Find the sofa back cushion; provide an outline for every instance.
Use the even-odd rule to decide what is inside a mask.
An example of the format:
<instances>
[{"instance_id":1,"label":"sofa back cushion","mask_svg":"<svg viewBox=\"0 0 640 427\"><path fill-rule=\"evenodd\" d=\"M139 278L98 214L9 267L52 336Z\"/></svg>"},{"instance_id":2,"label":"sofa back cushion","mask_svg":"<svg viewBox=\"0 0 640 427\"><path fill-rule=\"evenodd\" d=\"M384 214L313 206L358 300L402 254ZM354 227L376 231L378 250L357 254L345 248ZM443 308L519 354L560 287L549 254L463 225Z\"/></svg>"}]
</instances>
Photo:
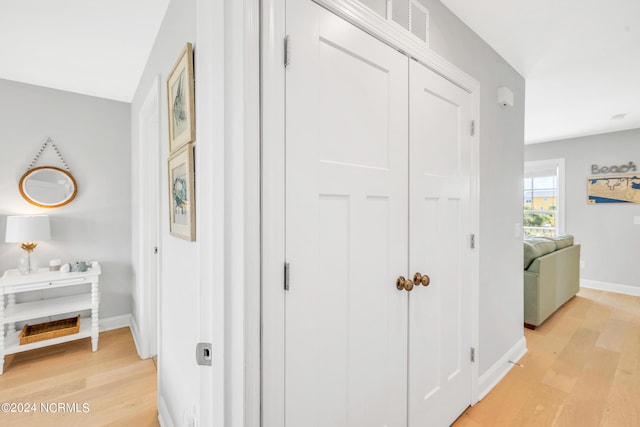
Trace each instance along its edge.
<instances>
[{"instance_id":1,"label":"sofa back cushion","mask_svg":"<svg viewBox=\"0 0 640 427\"><path fill-rule=\"evenodd\" d=\"M546 238L529 238L524 241L524 269L526 270L535 259L539 257L555 251L556 249L556 242L553 241Z\"/></svg>"},{"instance_id":2,"label":"sofa back cushion","mask_svg":"<svg viewBox=\"0 0 640 427\"><path fill-rule=\"evenodd\" d=\"M561 236L547 237L545 238L548 239L552 241L556 244L556 250L559 250L573 245L574 243L574 237L571 235L559 235Z\"/></svg>"}]
</instances>

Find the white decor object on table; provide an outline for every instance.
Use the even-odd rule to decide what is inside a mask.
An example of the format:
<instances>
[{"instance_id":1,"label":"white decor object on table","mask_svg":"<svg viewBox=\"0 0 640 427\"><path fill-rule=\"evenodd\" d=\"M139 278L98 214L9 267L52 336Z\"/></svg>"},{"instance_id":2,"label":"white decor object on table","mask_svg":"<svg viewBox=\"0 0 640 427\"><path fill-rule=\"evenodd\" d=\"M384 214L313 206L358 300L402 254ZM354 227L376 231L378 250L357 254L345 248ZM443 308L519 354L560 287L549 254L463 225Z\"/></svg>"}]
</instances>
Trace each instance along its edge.
<instances>
[{"instance_id":1,"label":"white decor object on table","mask_svg":"<svg viewBox=\"0 0 640 427\"><path fill-rule=\"evenodd\" d=\"M61 267L62 263L60 259L53 259L49 261L49 270L52 271L59 271Z\"/></svg>"},{"instance_id":2,"label":"white decor object on table","mask_svg":"<svg viewBox=\"0 0 640 427\"><path fill-rule=\"evenodd\" d=\"M36 260L32 253L37 246L38 242L51 239L49 217L46 215L33 215L31 216L7 216L5 241L8 243L20 243L22 248L25 252L21 257L18 267L18 271L23 274L30 274L38 270L38 265Z\"/></svg>"},{"instance_id":3,"label":"white decor object on table","mask_svg":"<svg viewBox=\"0 0 640 427\"><path fill-rule=\"evenodd\" d=\"M65 273L58 271L49 271L47 267L27 275L22 274L17 270L8 270L0 278L0 376L3 372L5 355L17 353L47 346L84 338L91 337L92 351L96 352L98 348L99 320L99 277L102 271L99 263L93 262L87 271ZM19 332L15 327L16 322L25 321L70 313L72 317L85 310L91 310L90 323L88 318L81 319L80 331L76 334L68 335L23 345L19 345ZM90 293L61 297L56 297L30 302L16 303L16 294L26 292L75 286L89 283L91 287ZM6 337L4 333L5 325L7 326Z\"/></svg>"}]
</instances>

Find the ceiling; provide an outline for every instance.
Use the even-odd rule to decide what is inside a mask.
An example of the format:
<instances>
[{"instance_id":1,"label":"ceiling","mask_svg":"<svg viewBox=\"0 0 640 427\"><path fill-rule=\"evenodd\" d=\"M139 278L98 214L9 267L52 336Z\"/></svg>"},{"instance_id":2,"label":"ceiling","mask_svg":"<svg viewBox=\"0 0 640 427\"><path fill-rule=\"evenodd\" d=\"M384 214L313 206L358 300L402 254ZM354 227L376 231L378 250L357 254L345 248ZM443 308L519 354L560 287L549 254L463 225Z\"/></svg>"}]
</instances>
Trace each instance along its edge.
<instances>
[{"instance_id":1,"label":"ceiling","mask_svg":"<svg viewBox=\"0 0 640 427\"><path fill-rule=\"evenodd\" d=\"M640 128L640 0L485 0L481 1L463 0L441 0L446 6L490 45L526 79L525 124L525 144L635 128ZM627 114L621 118L612 118L621 114Z\"/></svg>"},{"instance_id":2,"label":"ceiling","mask_svg":"<svg viewBox=\"0 0 640 427\"><path fill-rule=\"evenodd\" d=\"M0 0L0 78L126 102L131 102L170 0Z\"/></svg>"},{"instance_id":3,"label":"ceiling","mask_svg":"<svg viewBox=\"0 0 640 427\"><path fill-rule=\"evenodd\" d=\"M525 142L532 143L640 127L640 0L482 0L441 0L444 4L485 40L526 79L526 111ZM131 101L170 0L55 0L0 0L0 78L127 102ZM623 114L623 118L611 118Z\"/></svg>"}]
</instances>

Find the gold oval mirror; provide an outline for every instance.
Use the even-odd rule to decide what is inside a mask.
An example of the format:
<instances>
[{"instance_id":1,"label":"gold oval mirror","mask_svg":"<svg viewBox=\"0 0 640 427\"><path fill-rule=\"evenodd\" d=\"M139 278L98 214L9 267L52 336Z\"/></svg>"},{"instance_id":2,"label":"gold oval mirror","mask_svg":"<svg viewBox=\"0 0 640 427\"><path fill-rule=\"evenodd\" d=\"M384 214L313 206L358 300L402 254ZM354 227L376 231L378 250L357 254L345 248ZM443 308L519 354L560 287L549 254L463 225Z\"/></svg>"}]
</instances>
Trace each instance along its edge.
<instances>
[{"instance_id":1,"label":"gold oval mirror","mask_svg":"<svg viewBox=\"0 0 640 427\"><path fill-rule=\"evenodd\" d=\"M68 172L60 168L49 166L38 167L28 170L21 178L19 184L19 191L25 200L34 205L44 208L54 208L63 206L71 202L75 197L77 193L77 185L73 176Z\"/></svg>"}]
</instances>

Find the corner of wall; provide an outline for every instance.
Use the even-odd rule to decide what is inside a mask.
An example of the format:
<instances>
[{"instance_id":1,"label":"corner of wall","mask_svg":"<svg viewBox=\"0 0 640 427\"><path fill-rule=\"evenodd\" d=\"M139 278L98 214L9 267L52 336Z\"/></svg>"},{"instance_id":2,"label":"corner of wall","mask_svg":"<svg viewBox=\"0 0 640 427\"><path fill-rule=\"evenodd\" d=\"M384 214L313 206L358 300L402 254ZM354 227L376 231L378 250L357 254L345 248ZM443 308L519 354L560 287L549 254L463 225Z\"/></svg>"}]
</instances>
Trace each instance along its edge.
<instances>
[{"instance_id":1,"label":"corner of wall","mask_svg":"<svg viewBox=\"0 0 640 427\"><path fill-rule=\"evenodd\" d=\"M103 332L117 329L127 327L131 327L131 318L132 318L131 314L126 314L124 315L116 316L107 318L103 318L99 320L100 332Z\"/></svg>"},{"instance_id":2,"label":"corner of wall","mask_svg":"<svg viewBox=\"0 0 640 427\"><path fill-rule=\"evenodd\" d=\"M136 321L132 313L124 315L101 319L99 320L100 328L100 332L104 332L127 327L130 329L134 343L138 356L142 359L148 358L141 350L141 342L139 329Z\"/></svg>"},{"instance_id":3,"label":"corner of wall","mask_svg":"<svg viewBox=\"0 0 640 427\"><path fill-rule=\"evenodd\" d=\"M141 359L149 358L142 350L141 342L142 343L139 327L135 318L132 314L130 317L130 328L135 346L138 354Z\"/></svg>"},{"instance_id":4,"label":"corner of wall","mask_svg":"<svg viewBox=\"0 0 640 427\"><path fill-rule=\"evenodd\" d=\"M516 362L522 358L527 351L526 342L526 338L523 336L518 342L492 365L485 373L480 376L478 383L478 395L477 400L478 402L484 398L507 374L514 366L514 364L509 362Z\"/></svg>"}]
</instances>

